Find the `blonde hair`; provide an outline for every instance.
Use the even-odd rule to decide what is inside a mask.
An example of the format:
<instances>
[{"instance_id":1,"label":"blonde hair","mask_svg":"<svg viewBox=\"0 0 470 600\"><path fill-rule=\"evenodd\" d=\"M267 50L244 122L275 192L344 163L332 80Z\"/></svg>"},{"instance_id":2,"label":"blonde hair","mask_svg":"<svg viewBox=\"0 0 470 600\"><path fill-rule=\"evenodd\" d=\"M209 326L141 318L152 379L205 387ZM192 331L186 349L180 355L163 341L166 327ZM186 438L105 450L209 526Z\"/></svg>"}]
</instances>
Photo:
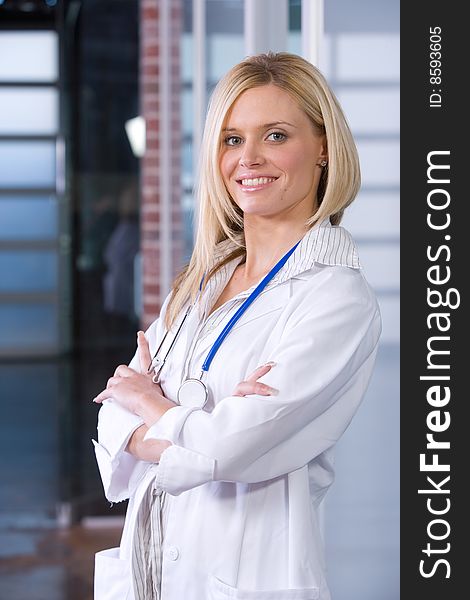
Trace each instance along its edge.
<instances>
[{"instance_id":1,"label":"blonde hair","mask_svg":"<svg viewBox=\"0 0 470 600\"><path fill-rule=\"evenodd\" d=\"M187 300L194 301L204 274L204 287L213 274L226 263L245 254L243 230L243 213L232 200L224 184L219 167L223 128L229 111L239 96L248 89L273 84L290 94L309 118L319 135L325 135L328 152L328 166L323 169L317 192L317 210L305 224L309 227L328 217L334 226L340 223L344 210L354 199L360 186L360 169L356 147L344 115L338 101L320 71L310 63L299 56L288 53L271 53L249 56L231 69L218 83L210 100L201 149L196 189L196 200L198 208L198 226L194 249L189 263L175 280L165 319L167 327L171 326ZM216 257L217 244L225 240L231 240L235 248L226 256Z\"/></svg>"}]
</instances>

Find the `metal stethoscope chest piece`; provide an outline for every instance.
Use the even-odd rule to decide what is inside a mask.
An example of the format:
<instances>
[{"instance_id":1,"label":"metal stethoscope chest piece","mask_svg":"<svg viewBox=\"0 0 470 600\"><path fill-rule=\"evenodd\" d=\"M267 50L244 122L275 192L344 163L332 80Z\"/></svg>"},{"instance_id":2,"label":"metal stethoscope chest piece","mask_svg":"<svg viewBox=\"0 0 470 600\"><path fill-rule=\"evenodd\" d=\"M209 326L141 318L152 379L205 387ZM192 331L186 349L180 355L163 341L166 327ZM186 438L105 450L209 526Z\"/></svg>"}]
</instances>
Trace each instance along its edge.
<instances>
[{"instance_id":1,"label":"metal stethoscope chest piece","mask_svg":"<svg viewBox=\"0 0 470 600\"><path fill-rule=\"evenodd\" d=\"M208 354L202 366L202 370L199 378L188 378L183 381L178 389L177 398L180 405L187 407L199 408L201 409L206 405L208 398L208 390L206 385L202 380L204 373L208 371L212 361L223 342L241 316L261 293L270 281L280 270L294 251L300 242L299 241L282 257L263 279L238 309L225 326L215 341ZM148 369L148 374L154 369L154 374L152 378L153 382L157 384L160 382L160 376L167 359L177 340L184 324L192 308L191 304L187 309L170 345L163 358L159 358L159 354L168 334L167 330L153 357ZM203 278L200 285L199 290L201 295Z\"/></svg>"},{"instance_id":2,"label":"metal stethoscope chest piece","mask_svg":"<svg viewBox=\"0 0 470 600\"><path fill-rule=\"evenodd\" d=\"M202 380L202 372L199 379L189 378L183 381L178 390L177 398L180 405L188 407L202 408L206 405L208 398L208 388Z\"/></svg>"}]
</instances>

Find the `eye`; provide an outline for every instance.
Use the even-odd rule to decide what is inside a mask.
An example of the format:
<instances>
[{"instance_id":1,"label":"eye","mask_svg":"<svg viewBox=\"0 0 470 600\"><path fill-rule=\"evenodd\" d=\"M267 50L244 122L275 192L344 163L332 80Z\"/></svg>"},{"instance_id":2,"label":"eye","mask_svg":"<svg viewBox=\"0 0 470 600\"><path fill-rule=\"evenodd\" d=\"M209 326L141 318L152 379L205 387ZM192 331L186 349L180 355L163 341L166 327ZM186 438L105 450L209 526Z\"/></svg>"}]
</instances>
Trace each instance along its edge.
<instances>
[{"instance_id":1,"label":"eye","mask_svg":"<svg viewBox=\"0 0 470 600\"><path fill-rule=\"evenodd\" d=\"M287 135L281 132L277 131L273 132L268 135L267 139L272 141L279 142L283 141L287 139Z\"/></svg>"},{"instance_id":2,"label":"eye","mask_svg":"<svg viewBox=\"0 0 470 600\"><path fill-rule=\"evenodd\" d=\"M239 145L243 142L242 141L240 137L235 135L231 135L224 138L224 144L230 146L235 146Z\"/></svg>"}]
</instances>

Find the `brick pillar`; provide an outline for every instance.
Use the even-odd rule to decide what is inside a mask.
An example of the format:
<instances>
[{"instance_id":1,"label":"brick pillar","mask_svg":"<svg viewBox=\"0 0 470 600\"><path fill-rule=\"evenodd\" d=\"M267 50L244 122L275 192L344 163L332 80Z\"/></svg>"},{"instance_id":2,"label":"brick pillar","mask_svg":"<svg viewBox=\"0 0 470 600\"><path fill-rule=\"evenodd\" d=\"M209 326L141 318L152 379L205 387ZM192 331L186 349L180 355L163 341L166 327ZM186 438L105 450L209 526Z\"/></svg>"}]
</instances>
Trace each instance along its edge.
<instances>
[{"instance_id":1,"label":"brick pillar","mask_svg":"<svg viewBox=\"0 0 470 600\"><path fill-rule=\"evenodd\" d=\"M141 114L146 122L146 154L141 160L141 199L140 214L141 224L142 288L143 311L140 325L145 328L153 321L158 314L168 289L163 289L162 280L162 261L167 255L170 271L173 278L181 267L183 249L180 169L181 138L180 95L181 80L180 69L180 45L183 17L181 0L168 0L170 23L167 48L162 48L161 28L162 0L140 0L140 86ZM162 73L165 67L161 64L162 54L170 60L169 66L171 98L170 111L167 117L169 121L170 143L167 149L161 147L160 135L162 118L160 96ZM172 248L162 252L162 215L163 207L161 161L161 152L168 152L171 188L170 197L171 215L169 220L171 231L166 237Z\"/></svg>"}]
</instances>

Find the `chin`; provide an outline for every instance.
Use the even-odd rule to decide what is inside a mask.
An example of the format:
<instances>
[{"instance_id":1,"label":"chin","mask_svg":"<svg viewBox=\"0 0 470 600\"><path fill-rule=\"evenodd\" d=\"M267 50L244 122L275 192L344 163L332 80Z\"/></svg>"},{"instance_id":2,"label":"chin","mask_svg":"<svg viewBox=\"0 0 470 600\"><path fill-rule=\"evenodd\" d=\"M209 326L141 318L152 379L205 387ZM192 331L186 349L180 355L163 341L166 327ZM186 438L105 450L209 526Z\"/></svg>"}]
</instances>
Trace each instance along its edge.
<instances>
[{"instance_id":1,"label":"chin","mask_svg":"<svg viewBox=\"0 0 470 600\"><path fill-rule=\"evenodd\" d=\"M239 199L239 198L235 200L235 202L239 209L245 214L262 215L266 214L267 215L271 212L268 207L275 205L275 201L271 200L263 199L249 199L245 198Z\"/></svg>"},{"instance_id":2,"label":"chin","mask_svg":"<svg viewBox=\"0 0 470 600\"><path fill-rule=\"evenodd\" d=\"M257 210L251 209L253 210L244 210L243 213L245 219L248 218L256 218L273 219L277 217L278 217L282 216L278 213L269 212L261 210Z\"/></svg>"},{"instance_id":3,"label":"chin","mask_svg":"<svg viewBox=\"0 0 470 600\"><path fill-rule=\"evenodd\" d=\"M238 206L245 216L269 216L269 212L264 208L260 206L247 205L246 203L239 203Z\"/></svg>"}]
</instances>

